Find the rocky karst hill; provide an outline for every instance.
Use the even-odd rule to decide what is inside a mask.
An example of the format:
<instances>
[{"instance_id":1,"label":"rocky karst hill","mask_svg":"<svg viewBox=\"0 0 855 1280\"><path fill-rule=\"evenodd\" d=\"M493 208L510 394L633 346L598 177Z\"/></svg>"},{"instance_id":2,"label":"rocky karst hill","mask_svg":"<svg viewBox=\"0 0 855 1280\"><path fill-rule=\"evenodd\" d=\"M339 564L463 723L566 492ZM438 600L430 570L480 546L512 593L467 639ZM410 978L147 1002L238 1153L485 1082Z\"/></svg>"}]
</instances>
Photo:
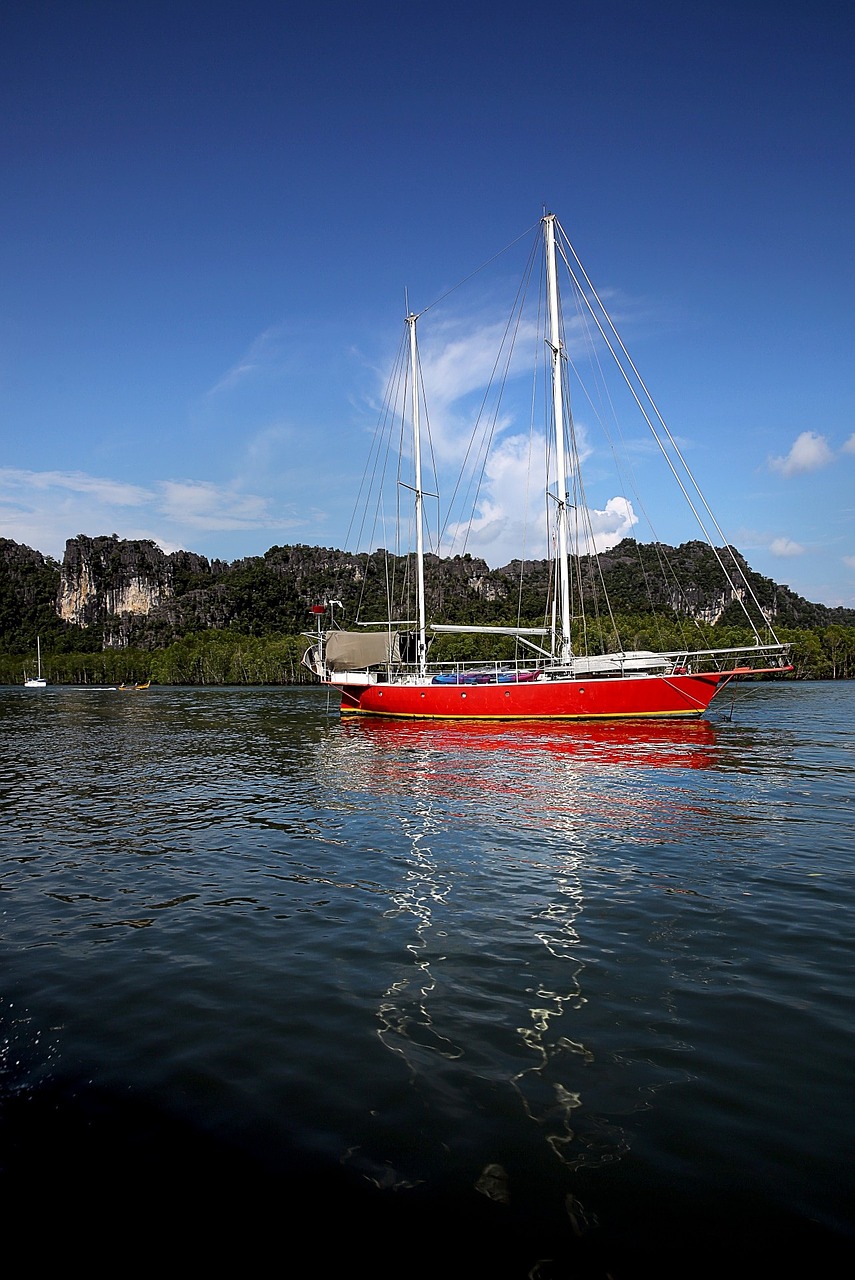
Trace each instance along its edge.
<instances>
[{"instance_id":1,"label":"rocky karst hill","mask_svg":"<svg viewBox=\"0 0 855 1280\"><path fill-rule=\"evenodd\" d=\"M387 618L387 587L396 618L412 618L412 561L379 550L367 556L312 546L273 546L264 555L227 563L184 551L166 554L153 541L80 536L68 540L61 565L28 547L0 538L0 644L6 653L32 648L36 633L57 651L119 647L162 648L191 632L228 628L248 635L297 634L307 629L311 604L329 598L340 601L337 614L345 624ZM675 548L624 541L600 557L600 570L615 613L644 614L656 609L708 621L740 624L745 617L732 589L723 586L715 553L703 542L689 542ZM483 560L468 555L445 559L426 557L428 615L457 623L502 623L521 618L539 622L552 571L548 562L516 562L492 571ZM812 604L785 587L755 573L742 561L764 614L779 626L802 628L855 623L855 612ZM593 599L600 589L600 573L586 556L575 564L574 578L582 594Z\"/></svg>"}]
</instances>

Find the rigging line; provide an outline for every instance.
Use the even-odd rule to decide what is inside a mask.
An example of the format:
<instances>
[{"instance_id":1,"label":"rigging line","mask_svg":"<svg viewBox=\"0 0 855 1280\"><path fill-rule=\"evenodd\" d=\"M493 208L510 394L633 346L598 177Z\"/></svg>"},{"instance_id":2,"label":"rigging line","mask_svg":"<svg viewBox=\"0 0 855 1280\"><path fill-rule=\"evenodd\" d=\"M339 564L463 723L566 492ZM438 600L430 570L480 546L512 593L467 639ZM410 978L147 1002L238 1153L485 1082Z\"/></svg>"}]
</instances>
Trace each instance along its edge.
<instances>
[{"instance_id":1,"label":"rigging line","mask_svg":"<svg viewBox=\"0 0 855 1280\"><path fill-rule=\"evenodd\" d=\"M436 306L467 282L472 279L532 232L536 228L539 232L540 226L540 220L535 224L527 228L501 249L456 284L452 286L436 299L415 315L417 319L421 318L425 313Z\"/></svg>"},{"instance_id":2,"label":"rigging line","mask_svg":"<svg viewBox=\"0 0 855 1280\"><path fill-rule=\"evenodd\" d=\"M395 566L393 565L391 569L392 580L390 582L390 564L388 552L383 556L383 566L386 585L387 611L387 616L391 622L393 610L392 605L394 590L394 578ZM383 521L384 540L384 547L387 540L385 526L385 521ZM369 575L366 571L366 583Z\"/></svg>"},{"instance_id":3,"label":"rigging line","mask_svg":"<svg viewBox=\"0 0 855 1280\"><path fill-rule=\"evenodd\" d=\"M371 530L370 541L372 545L378 542L378 529L382 537L382 561L381 567L386 586L387 617L391 617L395 588L394 584L398 564L388 551L388 535L384 499L384 478L388 475L390 455L394 452L400 457L400 446L393 451L392 426L396 419L392 411L400 396L401 379L405 368L405 347L402 342L396 367L395 392L389 394L386 412L386 455L376 492L376 502ZM367 594L371 577L371 566L376 557L370 547L365 557L365 570L359 596L358 617ZM398 538L399 516L396 508L394 537ZM396 487L396 501L398 492Z\"/></svg>"},{"instance_id":4,"label":"rigging line","mask_svg":"<svg viewBox=\"0 0 855 1280\"><path fill-rule=\"evenodd\" d=\"M601 322L580 286L562 247L561 254L571 278L585 300L591 314L626 384L649 428L688 505L716 558L728 584L739 602L758 644L761 638L754 622L697 509L670 455L663 444L636 390L623 367ZM753 590L735 558L692 473L631 360L608 314L595 291L595 296L612 331L664 431L708 515L725 545L741 580L765 621L765 616ZM768 629L774 634L766 619ZM575 258L575 252L567 242Z\"/></svg>"},{"instance_id":5,"label":"rigging line","mask_svg":"<svg viewBox=\"0 0 855 1280\"><path fill-rule=\"evenodd\" d=\"M666 423L614 324L608 311L599 296L574 248L562 229L567 245L620 348L676 454L722 541L727 545L727 540L717 521L676 441ZM562 256L572 276L573 272L562 250ZM602 333L602 328L592 310L592 314ZM607 344L615 359L614 352L606 338Z\"/></svg>"},{"instance_id":6,"label":"rigging line","mask_svg":"<svg viewBox=\"0 0 855 1280\"><path fill-rule=\"evenodd\" d=\"M663 555L658 534L630 469L624 466L606 420L605 408L624 451L628 453L620 423L588 321L587 308L583 308L584 297L576 286L572 294L576 301L576 314L581 331L584 336L589 360L597 378L598 400L605 401L600 412L579 367L568 354L568 365L572 369L609 445L618 477L621 483L630 489L653 537L655 552L663 579L671 582L686 609L686 614L679 622L682 631L687 616L701 639L705 638L697 617L691 616L688 598L668 557ZM635 554L639 571L645 586L645 592L655 620L657 634L661 635L662 620L655 602L650 579L638 542L634 541Z\"/></svg>"},{"instance_id":7,"label":"rigging line","mask_svg":"<svg viewBox=\"0 0 855 1280\"><path fill-rule=\"evenodd\" d=\"M498 402L493 413L493 425L488 436L484 426L481 430L485 438L482 444L482 463L474 501L470 505L468 497L476 471L475 462L469 476L465 497L467 511L473 511L481 486L488 453L493 437L499 409L522 316L532 272L537 256L538 241L535 241L516 291L481 402L470 435L463 461L460 467L449 504L446 519L440 530L440 541L444 536L453 512L480 426L486 414L488 401L495 382L503 352L507 350L505 369L498 394ZM468 529L464 541L464 552L473 520L470 514ZM508 347L509 335L513 329L513 336Z\"/></svg>"},{"instance_id":8,"label":"rigging line","mask_svg":"<svg viewBox=\"0 0 855 1280\"><path fill-rule=\"evenodd\" d=\"M568 364L574 373L610 447L617 474L621 484L629 488L653 538L652 546L663 578L676 592L686 612L677 618L682 632L687 622L692 625L700 638L706 639L697 617L693 616L687 594L668 556L664 555L661 540L631 471L624 467L607 423L598 410L593 397L577 364L568 357ZM584 314L577 312L580 322L584 327L588 344L588 354L602 381L598 384L608 403L612 422L625 450L626 448L619 420L615 412L610 393L603 377L603 371ZM651 585L651 580L637 540L633 539L638 570L645 585L645 593L655 620L657 632L661 635L662 622Z\"/></svg>"},{"instance_id":9,"label":"rigging line","mask_svg":"<svg viewBox=\"0 0 855 1280\"><path fill-rule=\"evenodd\" d=\"M692 607L687 590L680 578L670 558L662 552L661 544L655 544L657 556L664 580L672 586L685 611L681 619L680 632L682 638L686 639L685 629L683 623L687 615L692 626L698 637L706 643L710 642L709 637L702 627L699 619L691 613Z\"/></svg>"},{"instance_id":10,"label":"rigging line","mask_svg":"<svg viewBox=\"0 0 855 1280\"><path fill-rule=\"evenodd\" d=\"M618 649L623 650L623 643L616 623L597 548L597 541L587 500L574 416L572 412L569 381L570 359L566 354L566 363L562 376L565 387L565 397L568 408L568 425L572 451L574 495L577 499L575 510L576 546L577 557L581 555L579 532L579 513L581 509L585 532L587 572L596 622L601 625L599 601L604 600ZM581 307L583 300L577 286L574 290L577 317L588 343L589 351L597 358L585 315ZM581 562L577 562L577 572L580 609L586 637L587 632ZM588 399L608 438L608 432L577 370L573 367ZM562 306L561 333L563 348L567 354L566 332Z\"/></svg>"},{"instance_id":11,"label":"rigging line","mask_svg":"<svg viewBox=\"0 0 855 1280\"><path fill-rule=\"evenodd\" d=\"M435 495L428 495L436 497L437 507L437 529L436 554L439 555L439 542L441 537L440 528L439 505L440 501L439 494L438 472L431 429L426 393L423 376L423 372L417 348L417 364L419 384L421 393L421 404L424 416L425 433L427 437L430 460L434 481ZM426 494L422 488L422 499Z\"/></svg>"},{"instance_id":12,"label":"rigging line","mask_svg":"<svg viewBox=\"0 0 855 1280\"><path fill-rule=\"evenodd\" d=\"M402 338L397 357L390 373L384 400L382 433L377 435L377 450L367 498L359 531L359 543L363 540L371 506L368 500L373 492L375 496L369 546L365 554L365 573L359 595L356 614L358 618L365 600L369 584L369 570L373 557L372 544L376 544L378 527L382 527L384 547L387 540L384 507L384 495L385 477L389 474L390 458L395 451L400 458L400 444L397 451L393 449L393 427L395 423L394 409L401 395L401 385L406 369L406 341ZM381 454L380 445L385 440L385 458ZM388 594L387 601L391 601L392 596Z\"/></svg>"},{"instance_id":13,"label":"rigging line","mask_svg":"<svg viewBox=\"0 0 855 1280\"><path fill-rule=\"evenodd\" d=\"M701 640L707 640L697 617L692 614L690 601L669 556L664 554L663 545L657 537L652 545L659 567L663 582L673 590L684 611L671 609L675 615L680 637L687 645L686 624L687 620ZM638 544L636 542L636 557L639 569L647 587L648 597L651 601L660 648L666 647L666 642L662 628L665 624L656 608L649 585L648 572Z\"/></svg>"},{"instance_id":14,"label":"rigging line","mask_svg":"<svg viewBox=\"0 0 855 1280\"><path fill-rule=\"evenodd\" d=\"M579 510L578 502L573 503L573 542L576 550L573 556L573 585L575 586L578 603L578 613L577 617L580 631L580 645L577 651L588 657L590 650L589 639L588 612L585 604L582 556L579 551L580 543ZM599 611L596 595L592 592L592 604L595 618L599 624ZM574 497L578 496L574 491Z\"/></svg>"},{"instance_id":15,"label":"rigging line","mask_svg":"<svg viewBox=\"0 0 855 1280\"><path fill-rule=\"evenodd\" d=\"M552 473L557 443L555 438L554 401L551 388L552 378L551 360L544 358L539 366L542 383L540 391L546 409L544 450L547 482L544 492L544 521L547 545L548 585L547 597L544 603L544 619L550 627L551 656L555 657L557 641L557 619L559 584L557 524L552 517L554 503L557 511L559 494L553 496L548 481ZM549 344L545 343L547 276L546 263L544 254L541 261L538 302L538 329L545 350Z\"/></svg>"},{"instance_id":16,"label":"rigging line","mask_svg":"<svg viewBox=\"0 0 855 1280\"><path fill-rule=\"evenodd\" d=\"M576 252L559 223L559 229L591 292L607 321L608 325L664 431L715 529L723 543L739 576L764 620L765 615L749 580L736 559L732 549L678 445L645 384ZM698 523L711 546L728 583L740 601L744 612L758 641L760 637L756 627L738 593L713 541L708 533L637 395L616 355L595 313L590 307L592 315L619 367L679 485ZM579 287L562 246L560 246L563 260L575 283ZM766 618L767 629L777 642L774 631Z\"/></svg>"},{"instance_id":17,"label":"rigging line","mask_svg":"<svg viewBox=\"0 0 855 1280\"><path fill-rule=\"evenodd\" d=\"M395 571L393 575L393 595L389 596L390 612L398 600L397 569L401 564L400 591L400 602L406 616L409 611L406 607L410 602L411 586L410 559L405 549L412 545L412 530L414 519L414 510L407 505L406 526L401 510L402 487L412 488L403 481L402 470L405 454L404 442L407 437L407 420L408 404L411 398L410 379L413 373L409 356L409 335L407 335L407 356L403 363L399 405L400 410L395 493L396 498L395 551L396 556ZM411 530L407 537L402 537L405 527Z\"/></svg>"},{"instance_id":18,"label":"rigging line","mask_svg":"<svg viewBox=\"0 0 855 1280\"><path fill-rule=\"evenodd\" d=\"M384 396L379 423L372 443L347 535L348 541L353 531L356 509L362 512L356 542L357 547L364 545L369 516L373 508L373 520L371 526L370 541L366 551L366 570L357 604L357 618L364 602L368 581L368 567L371 561L371 545L374 541L379 521L385 525L381 515L383 500L384 477L388 474L390 456L392 452L392 428L394 424L394 407L399 391L405 354L405 345L402 339L396 359L391 368ZM365 501L361 501L365 490Z\"/></svg>"},{"instance_id":19,"label":"rigging line","mask_svg":"<svg viewBox=\"0 0 855 1280\"><path fill-rule=\"evenodd\" d=\"M618 648L622 650L623 646L610 601L598 552L596 538L586 494L570 393L568 363L566 358L561 373L563 395L567 410L567 426L573 476L574 494L580 500L576 506L575 520L578 528L580 508L589 552L589 571L593 587L596 576L599 580L600 595L593 588L592 593L595 611L599 622L599 597L604 600ZM563 308L559 299L559 333L562 350L566 355L567 347ZM584 594L580 586L580 607L584 616ZM574 279L577 291L577 307L581 292ZM578 556L579 546L577 537L576 551Z\"/></svg>"},{"instance_id":20,"label":"rigging line","mask_svg":"<svg viewBox=\"0 0 855 1280\"><path fill-rule=\"evenodd\" d=\"M605 602L611 623L615 648L622 649L621 638L612 613L608 593L605 588L600 560L592 527L589 519L580 524L579 509L584 510L584 493L580 483L575 511L576 571L580 610L580 615L585 643L585 655L590 652L588 609L585 604L585 586L587 581L593 615L600 641L600 653L610 647L603 635L603 618L600 607L601 595ZM581 546L583 534L585 541L585 550ZM597 573L599 577L600 590L597 589Z\"/></svg>"},{"instance_id":21,"label":"rigging line","mask_svg":"<svg viewBox=\"0 0 855 1280\"><path fill-rule=\"evenodd\" d=\"M540 341L535 342L535 365L532 377L529 415L528 454L524 492L523 536L520 563L517 609L517 626L521 625L522 617L522 602L528 541L529 507L531 496L531 478L534 449L536 408L537 404L537 389L539 358L542 347ZM539 334L543 298L542 294L538 297L537 318L534 331ZM515 647L515 655L520 647L518 643Z\"/></svg>"},{"instance_id":22,"label":"rigging line","mask_svg":"<svg viewBox=\"0 0 855 1280\"><path fill-rule=\"evenodd\" d=\"M478 502L485 475L490 452L497 430L501 407L508 381L513 354L522 319L522 309L516 312L513 335L508 346L503 368L496 393L496 399L489 424L489 431L485 428L483 442L482 460L475 489L472 506L473 511ZM472 524L471 520L464 542L464 551L467 544ZM469 484L474 479L474 472Z\"/></svg>"},{"instance_id":23,"label":"rigging line","mask_svg":"<svg viewBox=\"0 0 855 1280\"><path fill-rule=\"evenodd\" d=\"M433 543L433 532L428 522L428 541L430 550L434 548L438 563L436 567L436 589L439 593L439 600L443 598L445 573L442 559L440 555L440 545L442 536L441 505L438 467L435 453L422 366L416 338L416 363L423 414L424 430L427 440L433 479L434 496L436 503L436 541ZM422 520L424 528L424 502L425 492L422 488ZM436 599L431 608L436 609Z\"/></svg>"},{"instance_id":24,"label":"rigging line","mask_svg":"<svg viewBox=\"0 0 855 1280\"><path fill-rule=\"evenodd\" d=\"M381 406L378 422L370 448L345 537L346 546L353 531L358 511L362 513L357 543L361 540L364 529L370 497L377 474L378 461L381 454L382 441L388 428L385 424L389 422L390 407L394 402L394 387L400 383L401 367L405 346L402 338L398 353L390 370ZM361 497L368 481L368 489L364 505ZM375 465L371 471L372 459Z\"/></svg>"}]
</instances>

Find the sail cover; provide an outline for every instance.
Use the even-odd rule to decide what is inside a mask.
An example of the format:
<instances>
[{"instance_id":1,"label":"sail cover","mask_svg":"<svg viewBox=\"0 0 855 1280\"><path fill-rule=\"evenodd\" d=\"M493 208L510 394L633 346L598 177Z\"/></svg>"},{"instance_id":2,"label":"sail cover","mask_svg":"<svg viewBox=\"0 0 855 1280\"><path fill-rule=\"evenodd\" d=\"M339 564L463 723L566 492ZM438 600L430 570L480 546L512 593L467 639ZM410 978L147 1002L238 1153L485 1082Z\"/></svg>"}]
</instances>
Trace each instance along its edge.
<instances>
[{"instance_id":1,"label":"sail cover","mask_svg":"<svg viewBox=\"0 0 855 1280\"><path fill-rule=\"evenodd\" d=\"M401 662L401 657L398 632L373 632L359 633L335 631L327 635L325 647L326 664L329 670L334 671L355 670L378 664Z\"/></svg>"}]
</instances>

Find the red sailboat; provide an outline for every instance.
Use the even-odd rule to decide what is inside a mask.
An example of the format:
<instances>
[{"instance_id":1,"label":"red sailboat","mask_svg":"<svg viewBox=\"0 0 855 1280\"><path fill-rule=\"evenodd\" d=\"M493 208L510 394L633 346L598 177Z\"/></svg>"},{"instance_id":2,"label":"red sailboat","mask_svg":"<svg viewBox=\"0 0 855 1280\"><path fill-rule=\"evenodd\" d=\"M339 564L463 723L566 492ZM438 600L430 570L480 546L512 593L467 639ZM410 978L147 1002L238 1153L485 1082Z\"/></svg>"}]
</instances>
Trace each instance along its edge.
<instances>
[{"instance_id":1,"label":"red sailboat","mask_svg":"<svg viewBox=\"0 0 855 1280\"><path fill-rule=\"evenodd\" d=\"M709 524L726 543L677 445L646 390L608 314L552 214L546 214L540 224L545 263L545 346L549 371L546 400L554 480L547 488L555 566L551 599L545 604L543 625L476 626L428 623L425 590L425 497L422 476L422 383L416 332L418 315L407 314L405 393L411 430L412 485L399 481L413 496L415 618L390 617L347 630L338 624L337 600L312 607L317 626L303 662L323 681L341 692L341 714L405 719L557 721L700 717L724 686L741 677L789 671L786 646L779 643L766 619L763 635L757 625L764 615L740 562L729 546L716 547L704 524ZM727 597L741 603L753 640L743 647L709 648L691 646L663 651L617 648L611 652L585 652L584 595L577 582L580 559L597 560L597 536L586 510L578 435L569 407L568 350L564 337L558 279L558 258L566 265L578 299L587 307L603 343L608 347L712 549L722 573ZM488 662L429 662L429 646L435 636L451 632L494 637L503 654ZM507 656L508 637L513 639L513 656ZM522 327L518 318L505 329Z\"/></svg>"}]
</instances>

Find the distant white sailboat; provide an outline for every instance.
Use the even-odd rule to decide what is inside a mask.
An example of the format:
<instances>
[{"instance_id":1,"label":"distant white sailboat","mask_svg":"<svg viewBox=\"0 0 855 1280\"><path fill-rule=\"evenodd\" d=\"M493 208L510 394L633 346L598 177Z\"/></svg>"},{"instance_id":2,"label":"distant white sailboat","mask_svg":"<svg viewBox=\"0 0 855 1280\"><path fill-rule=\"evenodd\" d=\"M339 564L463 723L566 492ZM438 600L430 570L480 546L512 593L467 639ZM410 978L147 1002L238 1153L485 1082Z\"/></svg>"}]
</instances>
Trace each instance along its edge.
<instances>
[{"instance_id":1,"label":"distant white sailboat","mask_svg":"<svg viewBox=\"0 0 855 1280\"><path fill-rule=\"evenodd\" d=\"M37 636L37 676L25 679L24 683L24 687L29 688L44 688L48 685L46 679L42 677L41 666L40 643L40 638Z\"/></svg>"}]
</instances>

